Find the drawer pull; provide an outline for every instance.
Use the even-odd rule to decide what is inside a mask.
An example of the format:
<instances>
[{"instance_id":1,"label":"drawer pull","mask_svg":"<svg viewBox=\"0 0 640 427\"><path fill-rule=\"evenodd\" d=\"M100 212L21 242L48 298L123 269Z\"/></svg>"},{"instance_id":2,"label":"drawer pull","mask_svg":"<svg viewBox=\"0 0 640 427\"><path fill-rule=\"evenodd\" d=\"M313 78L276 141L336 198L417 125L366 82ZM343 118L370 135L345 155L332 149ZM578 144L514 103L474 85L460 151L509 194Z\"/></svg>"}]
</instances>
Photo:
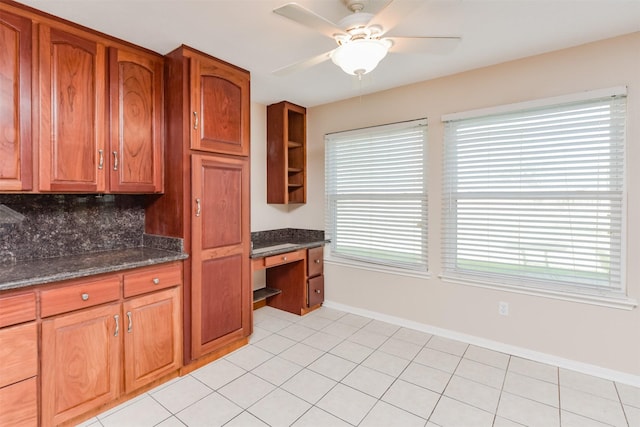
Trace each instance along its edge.
<instances>
[{"instance_id":1,"label":"drawer pull","mask_svg":"<svg viewBox=\"0 0 640 427\"><path fill-rule=\"evenodd\" d=\"M320 294L321 292L318 288L317 290L316 288L315 293Z\"/></svg>"},{"instance_id":2,"label":"drawer pull","mask_svg":"<svg viewBox=\"0 0 640 427\"><path fill-rule=\"evenodd\" d=\"M114 315L115 324L115 328L114 337L117 337L119 332L119 315L115 314L117 315Z\"/></svg>"},{"instance_id":3,"label":"drawer pull","mask_svg":"<svg viewBox=\"0 0 640 427\"><path fill-rule=\"evenodd\" d=\"M81 299L84 301L88 301L89 299L89 294L87 293L82 293L81 295Z\"/></svg>"},{"instance_id":4,"label":"drawer pull","mask_svg":"<svg viewBox=\"0 0 640 427\"><path fill-rule=\"evenodd\" d=\"M283 256L282 259L283 261L287 261L287 257L285 256Z\"/></svg>"},{"instance_id":5,"label":"drawer pull","mask_svg":"<svg viewBox=\"0 0 640 427\"><path fill-rule=\"evenodd\" d=\"M320 264L320 259L317 259L313 261L317 264Z\"/></svg>"},{"instance_id":6,"label":"drawer pull","mask_svg":"<svg viewBox=\"0 0 640 427\"><path fill-rule=\"evenodd\" d=\"M153 278L152 281L154 285L158 285L160 283L160 279L158 278Z\"/></svg>"},{"instance_id":7,"label":"drawer pull","mask_svg":"<svg viewBox=\"0 0 640 427\"><path fill-rule=\"evenodd\" d=\"M128 322L128 327L127 332L130 333L132 332L132 315L130 311L129 311L125 314L127 314Z\"/></svg>"}]
</instances>

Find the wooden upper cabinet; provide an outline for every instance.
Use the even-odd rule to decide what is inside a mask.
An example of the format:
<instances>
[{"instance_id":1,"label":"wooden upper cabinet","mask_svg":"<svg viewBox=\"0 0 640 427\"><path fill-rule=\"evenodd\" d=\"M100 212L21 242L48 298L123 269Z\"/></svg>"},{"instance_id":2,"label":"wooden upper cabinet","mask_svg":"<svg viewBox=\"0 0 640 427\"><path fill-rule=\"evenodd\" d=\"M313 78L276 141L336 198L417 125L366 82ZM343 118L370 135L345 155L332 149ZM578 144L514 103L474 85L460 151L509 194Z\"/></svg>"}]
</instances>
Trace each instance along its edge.
<instances>
[{"instance_id":1,"label":"wooden upper cabinet","mask_svg":"<svg viewBox=\"0 0 640 427\"><path fill-rule=\"evenodd\" d=\"M163 65L162 58L122 49L109 48L110 124L109 183L111 192L139 192L148 193L161 192L163 188L162 159L163 129L163 98L162 94L163 76Z\"/></svg>"},{"instance_id":2,"label":"wooden upper cabinet","mask_svg":"<svg viewBox=\"0 0 640 427\"><path fill-rule=\"evenodd\" d=\"M250 143L250 78L248 72L221 62L198 56L191 56L191 149L233 155L248 156Z\"/></svg>"},{"instance_id":3,"label":"wooden upper cabinet","mask_svg":"<svg viewBox=\"0 0 640 427\"><path fill-rule=\"evenodd\" d=\"M30 190L32 186L32 147L31 124L31 87L32 25L31 20L0 10L0 162L0 191L9 191Z\"/></svg>"},{"instance_id":4,"label":"wooden upper cabinet","mask_svg":"<svg viewBox=\"0 0 640 427\"><path fill-rule=\"evenodd\" d=\"M105 47L100 43L45 25L41 25L39 34L40 50L40 176L39 185L41 191L76 191L99 192L105 191L105 135L106 119L105 112L107 99L106 88Z\"/></svg>"}]
</instances>

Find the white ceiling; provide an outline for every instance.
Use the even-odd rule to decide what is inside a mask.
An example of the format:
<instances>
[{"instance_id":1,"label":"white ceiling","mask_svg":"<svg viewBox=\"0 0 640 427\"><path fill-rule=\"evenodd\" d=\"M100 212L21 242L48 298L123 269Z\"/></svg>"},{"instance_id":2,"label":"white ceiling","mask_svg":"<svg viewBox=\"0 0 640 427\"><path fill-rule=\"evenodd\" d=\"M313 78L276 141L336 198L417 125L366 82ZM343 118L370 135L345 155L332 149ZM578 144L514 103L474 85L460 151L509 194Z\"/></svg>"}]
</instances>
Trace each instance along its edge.
<instances>
[{"instance_id":1,"label":"white ceiling","mask_svg":"<svg viewBox=\"0 0 640 427\"><path fill-rule=\"evenodd\" d=\"M330 61L283 77L272 75L274 70L333 49L336 45L332 39L271 12L290 0L19 0L25 4L164 54L183 44L190 46L251 71L251 101L267 104L285 100L309 107L519 58L633 32L640 31L640 0L396 0L416 3L416 9L393 29L393 35L422 36L460 36L462 40L453 51L445 54L408 54L390 53L374 71L364 76L362 81L346 74ZM297 0L299 4L335 22L350 13L341 0ZM384 7L388 0L370 0L368 11L374 13Z\"/></svg>"}]
</instances>

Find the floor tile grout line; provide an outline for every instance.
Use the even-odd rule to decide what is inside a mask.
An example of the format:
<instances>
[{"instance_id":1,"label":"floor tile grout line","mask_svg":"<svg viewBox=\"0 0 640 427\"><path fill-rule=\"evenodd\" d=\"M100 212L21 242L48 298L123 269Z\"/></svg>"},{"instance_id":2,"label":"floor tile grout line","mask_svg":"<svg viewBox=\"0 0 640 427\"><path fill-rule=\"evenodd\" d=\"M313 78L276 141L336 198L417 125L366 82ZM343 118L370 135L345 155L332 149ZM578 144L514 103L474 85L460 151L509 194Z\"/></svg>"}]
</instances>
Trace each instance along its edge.
<instances>
[{"instance_id":1,"label":"floor tile grout line","mask_svg":"<svg viewBox=\"0 0 640 427\"><path fill-rule=\"evenodd\" d=\"M509 371L509 367L513 358L510 354L509 357L505 371L505 373L499 395L498 396L498 400L496 404L493 423L492 422L492 426L496 424L495 423L498 417L498 410L500 406L501 399L504 392L504 387L506 383L507 377L507 375Z\"/></svg>"}]
</instances>

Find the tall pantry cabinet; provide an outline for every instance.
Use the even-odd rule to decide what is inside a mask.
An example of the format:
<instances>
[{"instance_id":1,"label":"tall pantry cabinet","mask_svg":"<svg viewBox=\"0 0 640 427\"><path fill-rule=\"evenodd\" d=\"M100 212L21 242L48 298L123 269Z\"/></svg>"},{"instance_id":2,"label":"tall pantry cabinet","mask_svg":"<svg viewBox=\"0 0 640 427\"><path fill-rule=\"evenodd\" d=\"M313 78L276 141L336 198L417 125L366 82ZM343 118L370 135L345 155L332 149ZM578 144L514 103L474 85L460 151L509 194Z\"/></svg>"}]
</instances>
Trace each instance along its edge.
<instances>
[{"instance_id":1,"label":"tall pantry cabinet","mask_svg":"<svg viewBox=\"0 0 640 427\"><path fill-rule=\"evenodd\" d=\"M165 175L165 195L152 198L146 210L146 232L182 238L190 259L185 262L184 285L184 363L188 364L198 359L207 360L232 350L246 343L252 327L252 299L250 257L249 187L250 105L249 90L250 76L247 71L182 45L166 56L166 117L167 121Z\"/></svg>"}]
</instances>

